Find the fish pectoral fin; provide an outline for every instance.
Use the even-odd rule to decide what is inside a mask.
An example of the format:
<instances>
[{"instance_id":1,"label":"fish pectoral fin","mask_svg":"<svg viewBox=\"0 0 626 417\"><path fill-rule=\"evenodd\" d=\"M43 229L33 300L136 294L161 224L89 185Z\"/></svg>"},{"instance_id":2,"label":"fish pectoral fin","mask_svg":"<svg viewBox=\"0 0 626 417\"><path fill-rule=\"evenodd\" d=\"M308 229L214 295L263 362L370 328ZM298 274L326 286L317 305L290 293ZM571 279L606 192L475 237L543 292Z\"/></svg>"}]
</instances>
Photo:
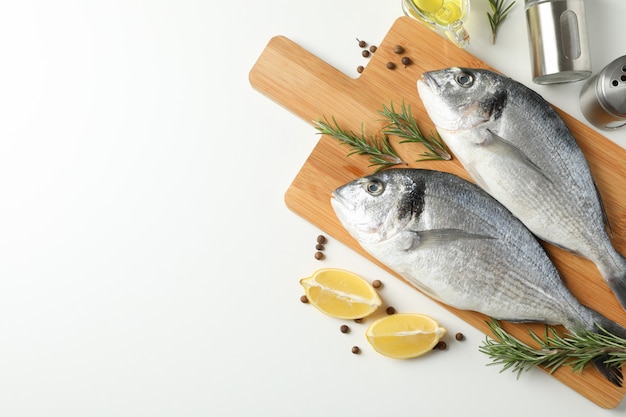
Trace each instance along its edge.
<instances>
[{"instance_id":1,"label":"fish pectoral fin","mask_svg":"<svg viewBox=\"0 0 626 417\"><path fill-rule=\"evenodd\" d=\"M594 179L593 183L595 191L598 201L599 201L602 214L604 223L607 229L609 236L613 236L613 233L611 225L608 216L606 212L605 207L595 180Z\"/></svg>"},{"instance_id":2,"label":"fish pectoral fin","mask_svg":"<svg viewBox=\"0 0 626 417\"><path fill-rule=\"evenodd\" d=\"M495 237L472 233L459 229L450 228L448 229L436 229L420 231L414 231L412 234L412 239L409 239L410 244L405 246L405 250L409 251L417 249L423 249L437 247L447 244L469 239L495 239Z\"/></svg>"},{"instance_id":3,"label":"fish pectoral fin","mask_svg":"<svg viewBox=\"0 0 626 417\"><path fill-rule=\"evenodd\" d=\"M531 169L532 171L536 172L545 178L547 181L552 182L546 175L539 166L534 163L530 157L514 144L498 135L488 128L487 130L489 137L488 145L491 150L504 156L512 157Z\"/></svg>"}]
</instances>

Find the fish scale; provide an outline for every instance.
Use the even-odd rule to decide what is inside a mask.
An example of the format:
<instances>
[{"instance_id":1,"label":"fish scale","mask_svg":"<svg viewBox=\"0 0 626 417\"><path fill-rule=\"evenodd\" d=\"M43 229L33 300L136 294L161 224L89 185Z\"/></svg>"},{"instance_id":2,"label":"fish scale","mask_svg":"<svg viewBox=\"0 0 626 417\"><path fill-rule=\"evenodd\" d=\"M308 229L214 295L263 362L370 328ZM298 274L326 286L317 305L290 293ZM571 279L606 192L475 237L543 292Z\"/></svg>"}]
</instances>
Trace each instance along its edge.
<instances>
[{"instance_id":1,"label":"fish scale","mask_svg":"<svg viewBox=\"0 0 626 417\"><path fill-rule=\"evenodd\" d=\"M476 183L505 206L516 216L539 238L591 260L596 266L622 306L626 310L626 259L614 249L606 230L606 216L587 161L567 127L553 108L534 91L509 78L488 70L456 67L424 73L417 86L420 97L439 134Z\"/></svg>"},{"instance_id":2,"label":"fish scale","mask_svg":"<svg viewBox=\"0 0 626 417\"><path fill-rule=\"evenodd\" d=\"M599 331L598 326L626 338L626 329L579 302L569 291L546 253L533 234L514 216L497 201L477 186L452 174L420 169L390 169L355 180L336 189L331 196L331 204L342 225L368 253L416 287L437 300L459 309L477 311L497 319L515 321L537 321L552 324L561 324L571 330L584 329ZM602 358L594 364L613 383L621 385L621 371L614 369L607 370Z\"/></svg>"}]
</instances>

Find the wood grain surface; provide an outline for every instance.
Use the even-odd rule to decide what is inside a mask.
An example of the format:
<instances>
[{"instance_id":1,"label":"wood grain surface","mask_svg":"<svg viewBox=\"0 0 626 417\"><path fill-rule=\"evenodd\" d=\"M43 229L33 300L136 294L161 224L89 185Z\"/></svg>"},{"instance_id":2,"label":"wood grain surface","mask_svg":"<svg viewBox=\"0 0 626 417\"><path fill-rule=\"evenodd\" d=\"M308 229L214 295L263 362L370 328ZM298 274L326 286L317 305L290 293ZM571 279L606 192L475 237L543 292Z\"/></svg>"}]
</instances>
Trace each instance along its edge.
<instances>
[{"instance_id":1,"label":"wood grain surface","mask_svg":"<svg viewBox=\"0 0 626 417\"><path fill-rule=\"evenodd\" d=\"M271 39L249 74L250 83L256 89L305 120L311 122L333 116L343 128L358 132L363 127L365 134L378 134L383 125L379 111L392 101L398 108L403 101L412 106L414 116L425 133L434 129L418 96L416 83L423 72L453 66L476 67L496 70L413 20L402 16L394 24L360 76L351 78L281 35ZM285 194L285 202L289 208L334 238L344 243L376 263L344 229L336 218L329 202L330 195L335 188L360 176L373 173L366 156L346 156L350 149L330 137L320 135L320 140ZM573 133L589 162L605 205L613 233L613 243L620 252L626 253L626 200L623 196L626 180L622 166L626 158L626 151L579 121L557 109ZM583 303L616 321L626 325L626 315L592 263L547 244L543 244L571 290ZM611 384L592 367L579 374L566 368L553 373L554 377L603 408L614 408L620 403L626 391ZM451 172L469 180L468 175L457 160L447 161L415 162L425 149L415 144L399 144L396 137L390 139L408 166ZM489 318L477 313L445 307L486 334L490 334L485 322ZM544 326L503 323L504 330L529 343L528 329L541 335ZM402 56L409 56L414 63L406 67L399 63ZM400 55L393 53L393 46L398 44L404 47L405 53ZM386 69L386 62L394 62L398 66L393 70Z\"/></svg>"}]
</instances>

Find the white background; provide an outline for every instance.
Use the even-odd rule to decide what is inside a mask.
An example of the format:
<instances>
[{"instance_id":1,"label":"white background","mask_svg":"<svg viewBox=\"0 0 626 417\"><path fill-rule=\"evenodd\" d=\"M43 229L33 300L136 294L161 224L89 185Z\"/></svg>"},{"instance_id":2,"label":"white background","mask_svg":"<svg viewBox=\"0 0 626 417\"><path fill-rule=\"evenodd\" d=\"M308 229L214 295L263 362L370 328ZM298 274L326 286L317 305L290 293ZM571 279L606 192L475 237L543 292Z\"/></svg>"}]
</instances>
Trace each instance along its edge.
<instances>
[{"instance_id":1,"label":"white background","mask_svg":"<svg viewBox=\"0 0 626 417\"><path fill-rule=\"evenodd\" d=\"M353 77L357 65L365 64L354 38L379 43L401 12L399 0L345 0L236 2L188 0L0 1L0 416L433 416L444 415L473 416L618 415L626 406L605 411L541 371L525 373L519 381L509 372L501 374L478 349L484 335L332 239L327 245L325 262L313 260L315 237L321 232L289 211L283 201L284 193L318 140L314 128L249 87L248 73L272 35L285 35ZM468 339L461 343L448 339L449 349L412 361L395 361L375 354L364 339L364 328L353 324L351 334L341 335L338 322L300 303L299 279L322 267L343 267L386 284L381 295L399 310L432 314L453 334L460 330ZM522 0L502 27L496 46L490 45L486 0L473 0L467 27L472 37L469 51L489 64L528 85L579 119L578 96L582 83L542 88L532 84ZM623 24L626 1L596 0L587 9L592 59L595 72L626 52ZM626 130L605 135L625 147ZM364 349L360 356L350 354L352 344Z\"/></svg>"}]
</instances>

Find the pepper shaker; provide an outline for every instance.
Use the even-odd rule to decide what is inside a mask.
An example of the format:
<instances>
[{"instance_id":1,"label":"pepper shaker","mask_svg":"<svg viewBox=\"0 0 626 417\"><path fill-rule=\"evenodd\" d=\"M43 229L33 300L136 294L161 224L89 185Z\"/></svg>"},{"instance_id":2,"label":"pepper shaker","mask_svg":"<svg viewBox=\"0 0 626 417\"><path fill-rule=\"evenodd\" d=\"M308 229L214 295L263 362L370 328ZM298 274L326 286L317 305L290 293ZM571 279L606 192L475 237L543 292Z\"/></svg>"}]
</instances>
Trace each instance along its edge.
<instances>
[{"instance_id":1,"label":"pepper shaker","mask_svg":"<svg viewBox=\"0 0 626 417\"><path fill-rule=\"evenodd\" d=\"M525 6L528 35L530 45L533 81L538 84L549 84L579 81L588 78L591 74L591 65L588 42L584 2L583 0L525 0Z\"/></svg>"},{"instance_id":2,"label":"pepper shaker","mask_svg":"<svg viewBox=\"0 0 626 417\"><path fill-rule=\"evenodd\" d=\"M588 80L583 87L580 94L580 107L583 114L588 121L595 126L601 129L608 130L612 130L626 125L626 56L622 56L609 64L599 73Z\"/></svg>"}]
</instances>

